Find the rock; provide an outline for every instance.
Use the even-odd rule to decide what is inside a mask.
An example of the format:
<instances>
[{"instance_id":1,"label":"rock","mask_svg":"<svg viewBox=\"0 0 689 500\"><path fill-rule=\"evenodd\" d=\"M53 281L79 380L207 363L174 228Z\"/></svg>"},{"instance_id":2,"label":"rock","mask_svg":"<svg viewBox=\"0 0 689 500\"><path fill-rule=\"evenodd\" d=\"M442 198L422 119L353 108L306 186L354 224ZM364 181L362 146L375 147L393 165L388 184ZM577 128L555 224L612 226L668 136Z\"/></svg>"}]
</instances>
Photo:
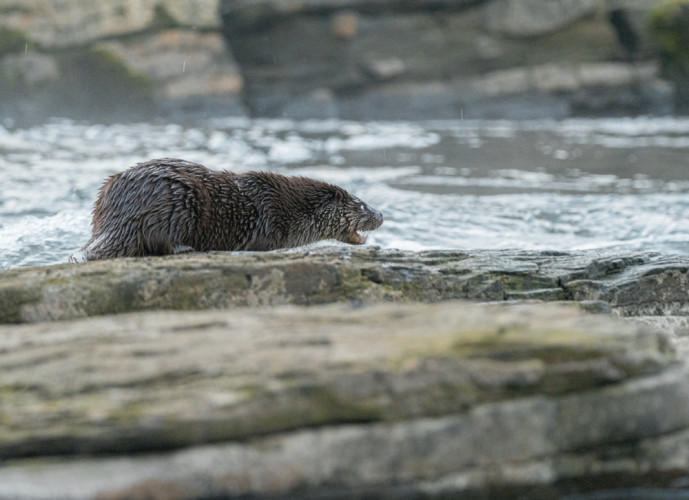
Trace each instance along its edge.
<instances>
[{"instance_id":1,"label":"rock","mask_svg":"<svg viewBox=\"0 0 689 500\"><path fill-rule=\"evenodd\" d=\"M626 317L625 320L634 323L641 324L648 328L652 329L670 337L677 351L678 355L681 359L689 359L689 316L667 315L656 315L654 316L634 316Z\"/></svg>"},{"instance_id":2,"label":"rock","mask_svg":"<svg viewBox=\"0 0 689 500\"><path fill-rule=\"evenodd\" d=\"M612 87L631 84L637 77L636 72L633 66L620 63L614 64L583 65L579 69L579 78L583 86Z\"/></svg>"},{"instance_id":3,"label":"rock","mask_svg":"<svg viewBox=\"0 0 689 500\"><path fill-rule=\"evenodd\" d=\"M685 0L680 0L673 2L666 2L656 7L651 14L650 24L653 34L653 38L660 56L662 75L675 84L678 96L678 104L681 110L689 110L689 51L689 36L687 36L686 26L689 21L689 3Z\"/></svg>"},{"instance_id":4,"label":"rock","mask_svg":"<svg viewBox=\"0 0 689 500\"><path fill-rule=\"evenodd\" d=\"M356 34L358 29L359 17L356 12L349 11L347 12L340 12L333 17L331 24L331 31L336 37L344 39L352 39Z\"/></svg>"},{"instance_id":5,"label":"rock","mask_svg":"<svg viewBox=\"0 0 689 500\"><path fill-rule=\"evenodd\" d=\"M581 65L578 69L578 77L581 83L572 101L572 108L581 114L598 115L609 113L624 113L624 110L634 110L641 113L643 109L658 115L674 113L675 90L674 86L659 79L658 66L654 63L639 64L613 63L611 64Z\"/></svg>"},{"instance_id":6,"label":"rock","mask_svg":"<svg viewBox=\"0 0 689 500\"><path fill-rule=\"evenodd\" d=\"M448 11L463 10L485 2L488 0L408 0L402 1L394 0L227 0L220 1L220 10L223 17L235 19L237 24L249 27L263 26L278 18L287 18L301 16L326 15L336 15L345 10L349 12L361 12L367 14L396 13L405 13L421 11Z\"/></svg>"},{"instance_id":7,"label":"rock","mask_svg":"<svg viewBox=\"0 0 689 500\"><path fill-rule=\"evenodd\" d=\"M3 12L1 26L23 31L33 41L45 47L63 47L92 41L104 36L111 36L143 30L152 23L154 15L153 5L142 0L133 1L117 0L105 3L94 3L81 0L68 0L60 3L39 1L20 2L9 0L1 0L0 7Z\"/></svg>"},{"instance_id":8,"label":"rock","mask_svg":"<svg viewBox=\"0 0 689 500\"><path fill-rule=\"evenodd\" d=\"M4 57L0 58L0 80L4 85L5 89L12 88L31 88L57 80L60 75L58 64L54 57L37 53L33 51L22 54L11 54Z\"/></svg>"},{"instance_id":9,"label":"rock","mask_svg":"<svg viewBox=\"0 0 689 500\"><path fill-rule=\"evenodd\" d=\"M219 14L219 8L220 0L160 0L158 8L167 12L177 25L195 29L216 30L221 28L221 20Z\"/></svg>"},{"instance_id":10,"label":"rock","mask_svg":"<svg viewBox=\"0 0 689 500\"><path fill-rule=\"evenodd\" d=\"M500 307L448 302L441 304L382 304L370 307L327 306L196 312L141 313L55 323L0 327L1 406L0 411L0 498L6 499L187 498L240 496L317 498L325 496L372 498L383 496L475 498L511 498L518 493L548 498L592 488L653 484L659 477L674 478L686 473L682 450L689 444L689 378L664 336L607 317L587 315L571 307L541 305Z\"/></svg>"},{"instance_id":11,"label":"rock","mask_svg":"<svg viewBox=\"0 0 689 500\"><path fill-rule=\"evenodd\" d=\"M0 27L14 29L26 34L29 39L44 47L52 48L73 46L117 36L140 32L153 26L174 24L180 26L199 28L219 28L218 0L193 1L189 0L113 0L106 3L96 3L85 0L64 0L59 2L35 0L22 1L12 0L0 0L0 9L3 13L0 23Z\"/></svg>"},{"instance_id":12,"label":"rock","mask_svg":"<svg viewBox=\"0 0 689 500\"><path fill-rule=\"evenodd\" d=\"M461 115L462 99L454 85L435 82L421 83L401 83L394 83L364 91L354 96L345 96L340 99L340 118L355 120L373 120L383 118L395 120L417 120L425 116L431 116L435 119L453 119Z\"/></svg>"},{"instance_id":13,"label":"rock","mask_svg":"<svg viewBox=\"0 0 689 500\"><path fill-rule=\"evenodd\" d=\"M343 119L541 119L605 113L667 113L673 110L674 92L661 84L654 58L646 41L648 29L639 21L653 6L638 2L622 6L597 0L504 0L464 2L333 0L262 0L258 2L226 0L220 4L227 38L234 50L246 81L246 103L251 114L263 116L296 116L292 109L310 96L314 89L329 91L333 99L328 111ZM614 10L630 20L641 41L635 54L644 58L643 72L632 65L609 17ZM321 108L313 107L316 117L322 116ZM654 72L649 76L644 68L653 66Z\"/></svg>"},{"instance_id":14,"label":"rock","mask_svg":"<svg viewBox=\"0 0 689 500\"><path fill-rule=\"evenodd\" d=\"M391 59L374 60L368 61L363 63L363 69L367 74L377 80L382 81L389 80L404 74L406 67L404 61L399 58L389 58Z\"/></svg>"},{"instance_id":15,"label":"rock","mask_svg":"<svg viewBox=\"0 0 689 500\"><path fill-rule=\"evenodd\" d=\"M667 114L673 111L672 103L675 89L658 79L658 66L654 63L635 64L623 63L592 63L566 66L551 64L491 72L472 80L459 83L458 87L467 91L473 97L461 106L474 118L480 117L501 118L500 114L486 115L487 104L481 104L477 110L476 102L492 100L495 107L508 106L511 101L515 100L528 108L511 111L507 108L501 111L503 117L522 119L546 118L556 116L562 118L573 114L582 115L620 113L633 109L640 113L643 108L658 114ZM542 109L538 109L538 102L544 102Z\"/></svg>"},{"instance_id":16,"label":"rock","mask_svg":"<svg viewBox=\"0 0 689 500\"><path fill-rule=\"evenodd\" d=\"M648 58L657 58L657 45L658 41L651 25L653 14L657 12L662 3L655 0L605 0L605 9L611 22L616 30L621 49L625 51L627 57L631 56L632 59L641 60ZM616 14L622 16L629 32L625 33L619 27L615 27L612 18ZM631 37L633 41L627 42L627 48L623 42L625 37Z\"/></svg>"},{"instance_id":17,"label":"rock","mask_svg":"<svg viewBox=\"0 0 689 500\"><path fill-rule=\"evenodd\" d=\"M336 249L315 248L257 253L217 253L115 260L0 271L0 322L32 322L146 310L172 309L181 310L288 304L320 304L351 300L368 302L401 301L433 302L458 298L484 301L503 301L517 299L596 301L608 304L612 311L620 315L689 315L689 300L684 292L689 286L689 257L646 253L622 255L596 251L571 252L489 251L440 251L408 252L344 246Z\"/></svg>"},{"instance_id":18,"label":"rock","mask_svg":"<svg viewBox=\"0 0 689 500\"><path fill-rule=\"evenodd\" d=\"M14 68L0 73L0 86L12 90L23 77L34 82L25 94L15 90L0 105L0 114L21 122L39 122L54 115L96 121L138 120L153 117L176 119L237 115L307 118L378 119L533 119L605 114L665 114L673 112L675 100L685 102L681 73L671 70L684 64L671 48L683 42L674 35L672 8L656 10L654 29L663 44L659 50L646 20L656 4L650 0L363 0L117 0L104 4L72 0L0 0L0 61L0 66ZM118 61L108 60L128 76L137 75L149 86L135 90L123 84L92 61L91 51L106 48ZM29 76L12 62L29 49L44 59ZM657 68L651 76L637 70L631 63ZM661 60L662 75L672 82L660 80L657 61Z\"/></svg>"},{"instance_id":19,"label":"rock","mask_svg":"<svg viewBox=\"0 0 689 500\"><path fill-rule=\"evenodd\" d=\"M302 2L260 2L262 9L244 2L224 2L225 31L246 79L246 102L251 112L258 115L283 116L286 108L316 88L329 90L334 97L339 116L346 119L451 118L459 115L459 109L447 104L449 99L457 101L456 90L444 84L456 71L472 71L465 59L485 58L485 47L477 57L478 48L467 51L464 47L474 47L479 25L480 13L462 10L459 3L443 15L443 23L436 22L436 7L430 10L428 3L414 8L415 2L352 2ZM253 31L260 29L261 37L258 42Z\"/></svg>"},{"instance_id":20,"label":"rock","mask_svg":"<svg viewBox=\"0 0 689 500\"><path fill-rule=\"evenodd\" d=\"M189 30L172 29L131 39L107 42L102 42L99 46L111 51L122 60L127 69L142 75L152 83L155 96L160 100L172 102L203 96L211 97L216 96L226 98L228 106L240 107L240 95L243 85L243 80L238 68L227 49L221 35L217 33L201 33Z\"/></svg>"},{"instance_id":21,"label":"rock","mask_svg":"<svg viewBox=\"0 0 689 500\"><path fill-rule=\"evenodd\" d=\"M20 123L32 124L53 116L60 116L104 122L149 119L159 117L187 119L211 115L245 115L240 96L243 80L219 29L218 0L195 2L187 0L117 0L104 4L80 0L20 2L16 0L0 0L0 86L9 93L0 105L0 115L5 115Z\"/></svg>"},{"instance_id":22,"label":"rock","mask_svg":"<svg viewBox=\"0 0 689 500\"><path fill-rule=\"evenodd\" d=\"M141 119L154 117L152 83L146 76L130 70L114 53L100 47L83 47L71 51L46 53L29 51L5 55L0 60L0 85L3 91L3 97L0 101L0 116L7 116L20 127L43 121L52 116L61 116L102 121L107 123L137 117Z\"/></svg>"},{"instance_id":23,"label":"rock","mask_svg":"<svg viewBox=\"0 0 689 500\"><path fill-rule=\"evenodd\" d=\"M575 69L570 66L566 66L550 64L532 68L530 72L530 85L542 92L553 93L571 92L579 90L584 83L582 77L578 77ZM628 84L631 82L624 82Z\"/></svg>"},{"instance_id":24,"label":"rock","mask_svg":"<svg viewBox=\"0 0 689 500\"><path fill-rule=\"evenodd\" d=\"M584 17L593 15L600 6L599 0L497 0L490 3L486 11L486 23L489 30L513 37L532 37L552 33L565 27Z\"/></svg>"},{"instance_id":25,"label":"rock","mask_svg":"<svg viewBox=\"0 0 689 500\"><path fill-rule=\"evenodd\" d=\"M521 93L529 91L531 86L529 71L522 68L517 69L497 71L488 74L481 78L474 81L474 91L478 92L481 91L490 95L495 95Z\"/></svg>"},{"instance_id":26,"label":"rock","mask_svg":"<svg viewBox=\"0 0 689 500\"><path fill-rule=\"evenodd\" d=\"M283 108L282 115L287 118L299 120L314 119L327 119L336 118L340 116L339 108L333 93L328 88L318 88L307 94L292 100Z\"/></svg>"}]
</instances>

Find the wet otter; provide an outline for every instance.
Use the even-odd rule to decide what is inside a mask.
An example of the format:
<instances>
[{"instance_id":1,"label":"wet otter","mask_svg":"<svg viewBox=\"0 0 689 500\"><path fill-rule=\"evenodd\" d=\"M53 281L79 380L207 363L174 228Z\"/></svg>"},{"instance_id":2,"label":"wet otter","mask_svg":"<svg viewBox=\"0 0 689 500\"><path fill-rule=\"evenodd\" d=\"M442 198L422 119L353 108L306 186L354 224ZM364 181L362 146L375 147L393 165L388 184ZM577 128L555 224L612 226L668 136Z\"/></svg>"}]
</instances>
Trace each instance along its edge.
<instances>
[{"instance_id":1,"label":"wet otter","mask_svg":"<svg viewBox=\"0 0 689 500\"><path fill-rule=\"evenodd\" d=\"M224 171L212 171L201 165L182 160L165 158L142 163L107 178L94 205L91 238L82 249L84 261L129 256L160 255L192 251L220 251L245 250L262 251L299 246L325 239L332 239L351 244L364 244L367 238L359 233L376 229L383 223L383 215L340 187L305 177L291 177L265 172L251 172L240 174Z\"/></svg>"}]
</instances>

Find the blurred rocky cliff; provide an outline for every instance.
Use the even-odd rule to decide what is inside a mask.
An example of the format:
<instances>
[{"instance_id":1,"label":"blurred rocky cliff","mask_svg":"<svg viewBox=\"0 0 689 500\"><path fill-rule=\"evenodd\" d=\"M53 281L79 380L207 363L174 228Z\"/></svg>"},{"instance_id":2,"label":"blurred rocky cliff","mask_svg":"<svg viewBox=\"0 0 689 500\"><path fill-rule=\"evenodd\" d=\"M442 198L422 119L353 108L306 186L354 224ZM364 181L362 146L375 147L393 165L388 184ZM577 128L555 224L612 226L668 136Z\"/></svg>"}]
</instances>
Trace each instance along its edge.
<instances>
[{"instance_id":1,"label":"blurred rocky cliff","mask_svg":"<svg viewBox=\"0 0 689 500\"><path fill-rule=\"evenodd\" d=\"M686 106L686 56L689 3L682 0L196 0L113 0L106 3L77 0L0 0L0 118L13 121L38 120L52 115L103 120L171 118L176 119L229 115L369 119L529 118L652 113L665 114Z\"/></svg>"}]
</instances>

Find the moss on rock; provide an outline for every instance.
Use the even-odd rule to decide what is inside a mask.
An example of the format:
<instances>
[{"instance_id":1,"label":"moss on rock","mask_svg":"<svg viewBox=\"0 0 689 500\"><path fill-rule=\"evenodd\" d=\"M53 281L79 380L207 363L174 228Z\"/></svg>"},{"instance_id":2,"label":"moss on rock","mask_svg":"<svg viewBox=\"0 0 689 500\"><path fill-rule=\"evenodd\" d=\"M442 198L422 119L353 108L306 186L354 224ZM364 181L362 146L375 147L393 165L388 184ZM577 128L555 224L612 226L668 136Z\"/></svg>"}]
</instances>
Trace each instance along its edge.
<instances>
[{"instance_id":1,"label":"moss on rock","mask_svg":"<svg viewBox=\"0 0 689 500\"><path fill-rule=\"evenodd\" d=\"M684 108L689 107L689 29L689 0L668 0L652 11L650 18L651 29L656 38L661 58L661 72L663 76L676 84L679 105Z\"/></svg>"},{"instance_id":2,"label":"moss on rock","mask_svg":"<svg viewBox=\"0 0 689 500\"><path fill-rule=\"evenodd\" d=\"M23 52L29 48L33 48L34 44L29 39L24 32L14 29L0 27L0 56L13 53Z\"/></svg>"},{"instance_id":3,"label":"moss on rock","mask_svg":"<svg viewBox=\"0 0 689 500\"><path fill-rule=\"evenodd\" d=\"M154 14L153 18L151 22L151 28L156 29L165 29L178 27L180 24L168 11L164 5L159 4L154 7Z\"/></svg>"},{"instance_id":4,"label":"moss on rock","mask_svg":"<svg viewBox=\"0 0 689 500\"><path fill-rule=\"evenodd\" d=\"M100 71L104 77L109 77L119 81L122 85L146 92L150 92L153 87L153 83L150 78L129 68L119 56L113 51L101 45L95 45L88 50L87 55L92 61L94 65L94 71Z\"/></svg>"}]
</instances>

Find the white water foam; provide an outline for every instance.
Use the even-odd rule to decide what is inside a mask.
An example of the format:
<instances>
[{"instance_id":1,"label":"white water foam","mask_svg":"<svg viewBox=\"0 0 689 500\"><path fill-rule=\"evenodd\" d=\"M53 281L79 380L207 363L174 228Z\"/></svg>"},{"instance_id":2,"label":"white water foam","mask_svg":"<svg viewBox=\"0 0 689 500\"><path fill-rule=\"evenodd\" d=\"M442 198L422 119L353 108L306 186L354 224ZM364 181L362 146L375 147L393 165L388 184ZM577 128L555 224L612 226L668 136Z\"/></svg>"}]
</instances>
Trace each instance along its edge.
<instances>
[{"instance_id":1,"label":"white water foam","mask_svg":"<svg viewBox=\"0 0 689 500\"><path fill-rule=\"evenodd\" d=\"M0 127L0 173L0 268L61 263L90 237L90 212L101 183L108 175L154 157L179 157L204 164L211 168L238 171L257 169L309 176L339 184L385 214L385 224L369 235L368 244L412 250L439 248L457 249L502 248L567 250L597 248L689 253L689 169L685 166L689 145L689 119L645 119L514 122L375 122L263 120L234 119L216 120L200 126L137 124L100 125L58 121L31 128L11 130Z\"/></svg>"}]
</instances>

